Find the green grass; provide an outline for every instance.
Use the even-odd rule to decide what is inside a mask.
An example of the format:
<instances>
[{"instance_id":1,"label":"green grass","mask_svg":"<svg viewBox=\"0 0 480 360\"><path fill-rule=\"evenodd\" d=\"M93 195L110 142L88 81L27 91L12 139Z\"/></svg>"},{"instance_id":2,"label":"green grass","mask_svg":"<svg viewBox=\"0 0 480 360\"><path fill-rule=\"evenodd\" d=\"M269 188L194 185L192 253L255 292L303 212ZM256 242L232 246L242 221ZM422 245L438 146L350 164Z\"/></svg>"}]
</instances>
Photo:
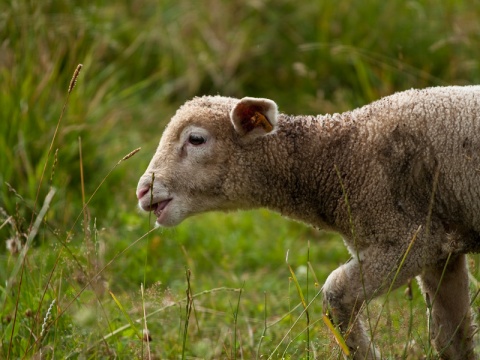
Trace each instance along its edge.
<instances>
[{"instance_id":1,"label":"green grass","mask_svg":"<svg viewBox=\"0 0 480 360\"><path fill-rule=\"evenodd\" d=\"M338 112L355 107L407 87L480 83L480 3L476 1L361 1L357 0L298 2L289 0L269 1L176 0L92 1L8 1L0 2L0 240L26 242L30 235L31 244L24 256L0 246L0 358L138 358L196 358L306 358L309 345L311 358L339 358L341 351L321 317L322 299L315 296L330 272L349 258L341 240L336 235L323 233L264 210L226 214L213 213L191 218L175 229L150 230L154 220L136 210L135 192L137 181L149 162L163 129L177 107L187 99L202 94L269 97L277 101L282 111L294 113ZM411 359L429 352L425 307L415 284L411 302L399 290L390 295L382 316L377 341L388 358L402 355L407 344ZM79 62L84 65L55 137L55 133L72 75ZM33 238L31 229L51 188L55 192ZM145 314L151 342L139 340L130 322L141 332L146 321L134 322ZM308 335L299 293L310 299ZM191 311L188 321L186 312L187 268L190 272ZM298 291L284 258L289 250L289 263L301 287ZM371 311L375 320L383 303L383 299L373 302ZM141 152L118 164L124 156L140 146ZM479 277L479 262L472 264L472 275ZM92 199L83 212L84 199Z\"/></svg>"}]
</instances>

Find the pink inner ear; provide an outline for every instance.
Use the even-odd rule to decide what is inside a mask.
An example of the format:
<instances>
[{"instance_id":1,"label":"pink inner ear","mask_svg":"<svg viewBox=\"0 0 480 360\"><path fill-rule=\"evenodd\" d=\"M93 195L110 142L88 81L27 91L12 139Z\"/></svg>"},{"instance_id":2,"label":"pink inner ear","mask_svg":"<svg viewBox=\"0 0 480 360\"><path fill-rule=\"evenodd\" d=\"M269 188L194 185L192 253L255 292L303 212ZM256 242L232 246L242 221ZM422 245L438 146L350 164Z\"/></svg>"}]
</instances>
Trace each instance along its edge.
<instances>
[{"instance_id":1,"label":"pink inner ear","mask_svg":"<svg viewBox=\"0 0 480 360\"><path fill-rule=\"evenodd\" d=\"M237 115L240 119L240 123L243 130L247 133L255 129L256 125L255 121L253 119L256 112L262 113L265 116L263 107L257 105L253 105L239 104L236 110ZM269 122L268 118L267 119Z\"/></svg>"}]
</instances>

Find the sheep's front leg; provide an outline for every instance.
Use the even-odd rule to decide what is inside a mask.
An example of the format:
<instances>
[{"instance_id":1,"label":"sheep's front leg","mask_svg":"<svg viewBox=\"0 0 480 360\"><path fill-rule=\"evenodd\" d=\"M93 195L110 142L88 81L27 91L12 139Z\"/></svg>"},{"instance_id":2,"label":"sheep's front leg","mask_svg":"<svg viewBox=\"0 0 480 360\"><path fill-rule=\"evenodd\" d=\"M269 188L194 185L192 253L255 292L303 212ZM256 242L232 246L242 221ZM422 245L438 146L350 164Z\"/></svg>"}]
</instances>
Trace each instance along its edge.
<instances>
[{"instance_id":1,"label":"sheep's front leg","mask_svg":"<svg viewBox=\"0 0 480 360\"><path fill-rule=\"evenodd\" d=\"M330 316L341 331L352 354L354 359L381 359L380 354L375 348L367 333L365 324L362 320L359 312L365 300L369 300L383 293L389 286L396 269L391 260L385 257L373 257L363 260L361 264L355 258L330 274L323 288L324 298L324 303ZM394 288L406 281L408 275L399 272Z\"/></svg>"},{"instance_id":2,"label":"sheep's front leg","mask_svg":"<svg viewBox=\"0 0 480 360\"><path fill-rule=\"evenodd\" d=\"M474 329L471 316L466 255L450 258L445 268L445 263L426 269L418 279L427 302L431 307L431 313L429 317L431 338L435 348L442 359L475 359L473 341Z\"/></svg>"}]
</instances>

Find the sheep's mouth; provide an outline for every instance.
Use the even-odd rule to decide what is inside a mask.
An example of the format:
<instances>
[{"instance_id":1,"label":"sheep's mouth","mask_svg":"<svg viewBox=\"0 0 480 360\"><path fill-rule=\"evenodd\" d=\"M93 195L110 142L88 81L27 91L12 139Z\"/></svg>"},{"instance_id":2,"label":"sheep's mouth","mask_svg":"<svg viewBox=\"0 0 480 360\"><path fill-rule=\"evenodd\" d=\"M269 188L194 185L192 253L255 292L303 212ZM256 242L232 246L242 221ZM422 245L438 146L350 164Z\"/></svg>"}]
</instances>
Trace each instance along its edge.
<instances>
[{"instance_id":1,"label":"sheep's mouth","mask_svg":"<svg viewBox=\"0 0 480 360\"><path fill-rule=\"evenodd\" d=\"M171 198L162 201L155 204L152 204L152 209L151 209L157 218L157 220L159 220L165 209L172 199Z\"/></svg>"}]
</instances>

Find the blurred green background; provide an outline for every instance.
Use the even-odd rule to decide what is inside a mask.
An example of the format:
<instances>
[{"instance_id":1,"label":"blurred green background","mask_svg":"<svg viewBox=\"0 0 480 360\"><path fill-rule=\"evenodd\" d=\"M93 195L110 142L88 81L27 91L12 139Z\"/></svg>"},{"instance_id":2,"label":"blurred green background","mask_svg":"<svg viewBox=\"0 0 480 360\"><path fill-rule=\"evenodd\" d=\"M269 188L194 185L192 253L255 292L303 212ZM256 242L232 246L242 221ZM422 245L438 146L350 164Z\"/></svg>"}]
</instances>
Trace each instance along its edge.
<instances>
[{"instance_id":1,"label":"blurred green background","mask_svg":"<svg viewBox=\"0 0 480 360\"><path fill-rule=\"evenodd\" d=\"M243 336L238 345L223 333L233 334L232 310L239 294L216 295L199 305L198 322L190 329L186 350L192 358L218 358L270 354L291 325L271 329L271 338L260 342L264 312L264 294L270 294L269 316L283 316L299 302L284 257L290 248L289 263L303 275L308 268L310 287L304 291L314 296L330 271L349 258L340 239L262 210L235 214L208 214L190 219L176 229L157 230L117 257L113 258L153 227L153 219L136 211L135 187L154 151L166 123L180 104L196 95L213 94L266 97L275 100L283 112L311 114L347 111L399 90L444 85L480 83L480 0L412 1L348 0L305 1L281 0L214 0L50 1L8 0L0 2L0 241L16 239L24 243L32 223L32 209L39 210L51 186L57 191L24 263L24 275L10 276L22 258L0 245L0 275L2 295L2 343L0 357L32 357L43 348L47 355L109 357L113 354L142 357L145 345L124 334L99 345L95 341L128 322L105 289L114 292L134 319L142 315L141 304L146 301L154 310L169 298L179 300L185 296L185 268L192 269L192 290L203 291L221 286L244 288L241 311ZM174 312L152 320L152 327L157 330L151 350L157 358L175 358L184 348L179 324L186 320L179 304ZM49 150L75 67L80 63L84 65L61 122L50 153ZM396 330L385 333L386 355L402 354L392 340L399 328L406 329L399 314L389 322ZM66 310L43 338L39 335L47 310L54 298L56 315ZM309 346L323 354L339 354L325 333ZM285 349L285 357L306 353L301 329L291 347ZM115 259L101 274L101 286L82 288L110 260ZM82 185L87 199L93 194L86 217L82 215ZM127 153L140 146L142 150L107 174ZM151 291L148 299L139 296L141 282ZM419 315L426 312L417 293ZM228 320L218 321L219 313ZM311 269L319 279L316 285ZM26 316L30 309L36 316ZM79 173L82 164L84 181Z\"/></svg>"}]
</instances>

